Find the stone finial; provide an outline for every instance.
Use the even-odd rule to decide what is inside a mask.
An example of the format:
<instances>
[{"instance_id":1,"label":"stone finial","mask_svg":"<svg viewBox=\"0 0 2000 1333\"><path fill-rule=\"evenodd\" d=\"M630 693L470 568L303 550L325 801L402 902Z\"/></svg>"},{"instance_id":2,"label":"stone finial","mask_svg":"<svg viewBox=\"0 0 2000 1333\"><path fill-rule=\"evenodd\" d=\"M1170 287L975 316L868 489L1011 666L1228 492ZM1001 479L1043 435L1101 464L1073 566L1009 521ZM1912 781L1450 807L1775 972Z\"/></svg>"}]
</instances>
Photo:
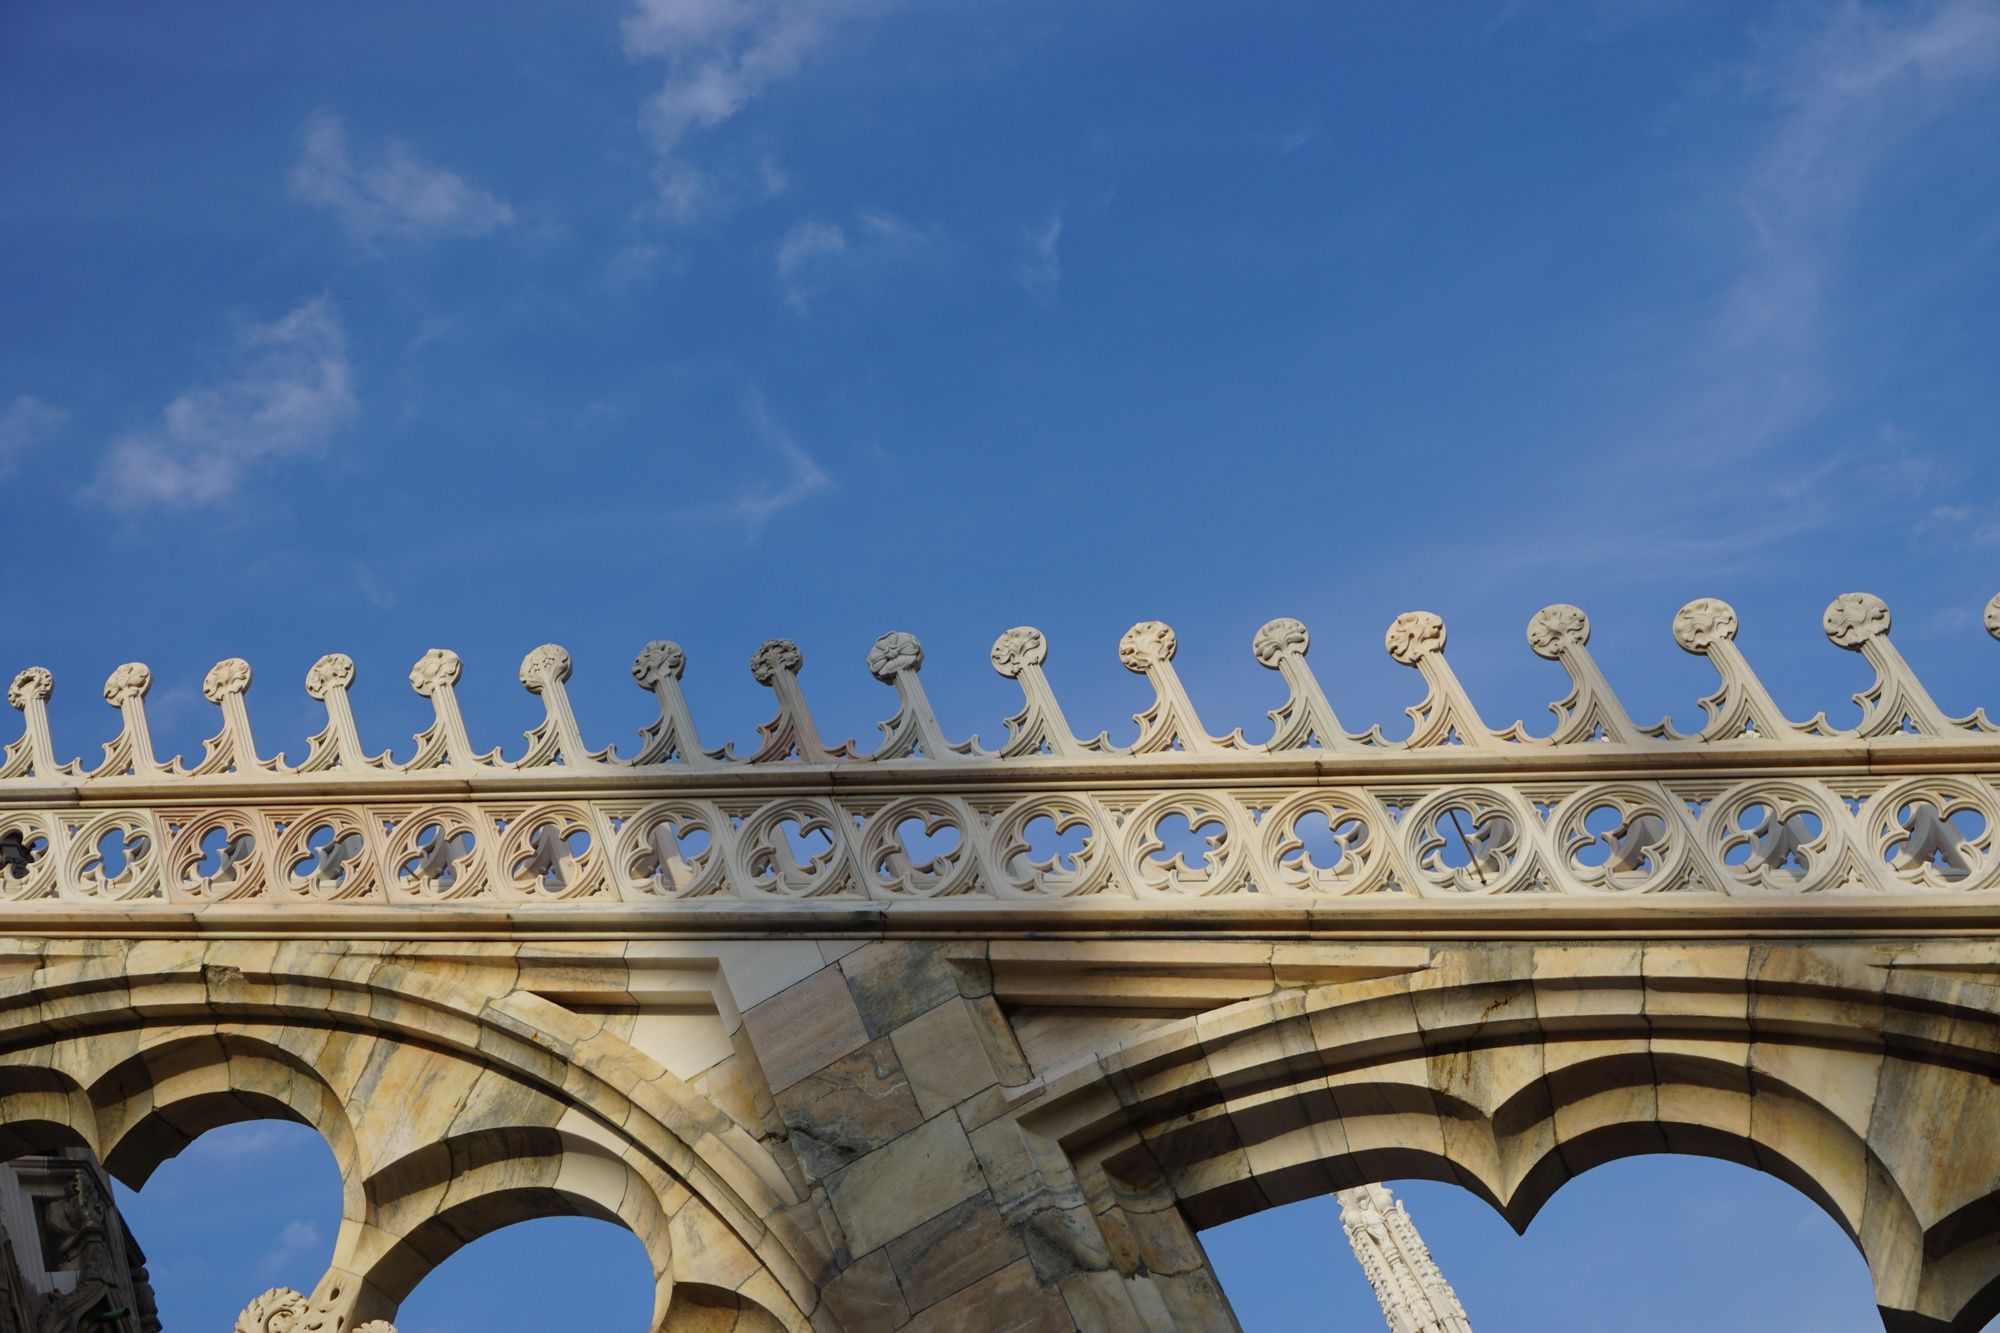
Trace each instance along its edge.
<instances>
[{"instance_id":1,"label":"stone finial","mask_svg":"<svg viewBox=\"0 0 2000 1333\"><path fill-rule=\"evenodd\" d=\"M355 677L356 667L351 657L341 653L329 653L318 659L306 673L305 688L310 698L324 702L334 690L343 691L350 687Z\"/></svg>"},{"instance_id":2,"label":"stone finial","mask_svg":"<svg viewBox=\"0 0 2000 1333\"><path fill-rule=\"evenodd\" d=\"M686 664L685 652L677 642L656 640L646 644L635 658L631 670L635 682L643 689L652 691L662 679L680 680L683 676Z\"/></svg>"},{"instance_id":3,"label":"stone finial","mask_svg":"<svg viewBox=\"0 0 2000 1333\"><path fill-rule=\"evenodd\" d=\"M1828 639L1837 646L1853 651L1861 651L1865 641L1886 634L1892 625L1889 608L1881 598L1865 592L1841 594L1829 604L1823 618L1823 626Z\"/></svg>"},{"instance_id":4,"label":"stone finial","mask_svg":"<svg viewBox=\"0 0 2000 1333\"><path fill-rule=\"evenodd\" d=\"M1569 604L1553 604L1539 610L1529 621L1526 633L1531 650L1544 659L1559 660L1565 647L1583 647L1589 643L1590 623L1586 614L1581 609Z\"/></svg>"},{"instance_id":5,"label":"stone finial","mask_svg":"<svg viewBox=\"0 0 2000 1333\"><path fill-rule=\"evenodd\" d=\"M0 779L30 776L48 777L76 773L78 762L60 763L55 757L47 707L54 690L53 674L46 668L34 665L15 675L7 693L8 704L23 714L23 732L20 738L9 745L0 757Z\"/></svg>"},{"instance_id":6,"label":"stone finial","mask_svg":"<svg viewBox=\"0 0 2000 1333\"><path fill-rule=\"evenodd\" d=\"M1983 618L1985 627L1990 636L2000 641L2000 594L1996 594L1986 605Z\"/></svg>"},{"instance_id":7,"label":"stone finial","mask_svg":"<svg viewBox=\"0 0 2000 1333\"><path fill-rule=\"evenodd\" d=\"M1443 648L1446 640L1445 624L1441 617L1428 611L1410 611L1397 616L1385 633L1385 649L1394 660L1404 665L1415 666L1425 658Z\"/></svg>"},{"instance_id":8,"label":"stone finial","mask_svg":"<svg viewBox=\"0 0 2000 1333\"><path fill-rule=\"evenodd\" d=\"M204 697L212 703L221 704L225 696L240 695L247 691L252 681L252 670L247 661L239 656L219 661L207 674L203 681L202 690Z\"/></svg>"},{"instance_id":9,"label":"stone finial","mask_svg":"<svg viewBox=\"0 0 2000 1333\"><path fill-rule=\"evenodd\" d=\"M1004 720L1009 736L1000 753L1002 758L1036 755L1074 756L1084 752L1109 749L1108 734L1101 731L1094 740L1081 741L1072 733L1042 669L1050 650L1045 636L1036 628L1018 625L997 636L990 655L994 668L1001 676L1020 681L1024 696L1023 709Z\"/></svg>"},{"instance_id":10,"label":"stone finial","mask_svg":"<svg viewBox=\"0 0 2000 1333\"><path fill-rule=\"evenodd\" d=\"M996 638L990 654L992 664L997 672L1005 678L1018 679L1025 668L1038 668L1046 661L1048 650L1046 638L1037 628L1026 626L1018 626L1005 631Z\"/></svg>"},{"instance_id":11,"label":"stone finial","mask_svg":"<svg viewBox=\"0 0 2000 1333\"><path fill-rule=\"evenodd\" d=\"M1160 621L1146 621L1133 625L1119 641L1119 659L1126 669L1136 674L1145 674L1156 666L1173 660L1177 650L1177 637L1171 627Z\"/></svg>"},{"instance_id":12,"label":"stone finial","mask_svg":"<svg viewBox=\"0 0 2000 1333\"><path fill-rule=\"evenodd\" d=\"M525 655L519 667L519 678L524 688L542 698L546 717L540 725L526 733L529 744L527 752L512 767L533 768L559 762L576 764L609 761L615 757L611 748L593 752L585 745L565 687L572 673L572 658L563 647L551 643L538 646Z\"/></svg>"},{"instance_id":13,"label":"stone finial","mask_svg":"<svg viewBox=\"0 0 2000 1333\"><path fill-rule=\"evenodd\" d=\"M108 677L103 688L103 695L107 703L115 707L122 707L129 702L142 699L149 690L153 679L150 670L144 663L130 662L117 667Z\"/></svg>"},{"instance_id":14,"label":"stone finial","mask_svg":"<svg viewBox=\"0 0 2000 1333\"><path fill-rule=\"evenodd\" d=\"M570 654L560 646L552 643L538 646L525 655L519 667L519 680L532 693L541 694L549 685L565 683L572 675L573 665Z\"/></svg>"},{"instance_id":15,"label":"stone finial","mask_svg":"<svg viewBox=\"0 0 2000 1333\"><path fill-rule=\"evenodd\" d=\"M142 663L124 663L109 675L102 691L106 702L120 710L123 724L119 736L104 746L105 760L88 775L94 777L130 774L149 776L159 774L179 775L185 771L178 757L162 763L154 755L144 700L152 682L151 670Z\"/></svg>"},{"instance_id":16,"label":"stone finial","mask_svg":"<svg viewBox=\"0 0 2000 1333\"><path fill-rule=\"evenodd\" d=\"M772 687L780 674L796 675L802 670L803 656L799 646L793 641L781 638L768 640L760 646L750 661L750 670L753 677L760 684Z\"/></svg>"},{"instance_id":17,"label":"stone finial","mask_svg":"<svg viewBox=\"0 0 2000 1333\"><path fill-rule=\"evenodd\" d=\"M1253 656L1264 667L1275 670L1280 669L1281 660L1290 655L1304 656L1310 645L1309 632L1301 621L1287 616L1267 621L1255 634L1252 646Z\"/></svg>"},{"instance_id":18,"label":"stone finial","mask_svg":"<svg viewBox=\"0 0 2000 1333\"><path fill-rule=\"evenodd\" d=\"M308 752L298 771L314 772L346 768L382 768L388 765L389 754L367 755L360 740L347 693L356 676L356 667L351 657L338 652L322 655L307 671L304 683L309 697L324 703L328 714L327 726L310 738Z\"/></svg>"},{"instance_id":19,"label":"stone finial","mask_svg":"<svg viewBox=\"0 0 2000 1333\"><path fill-rule=\"evenodd\" d=\"M1704 597L1688 602L1676 613L1672 628L1675 641L1687 652L1708 657L1718 672L1718 690L1700 701L1708 720L1699 735L1705 741L1831 734L1823 712L1803 723L1788 721L1735 642L1739 626L1736 610L1724 600ZM1675 734L1665 723L1648 733L1672 738Z\"/></svg>"},{"instance_id":20,"label":"stone finial","mask_svg":"<svg viewBox=\"0 0 2000 1333\"><path fill-rule=\"evenodd\" d=\"M1697 598L1685 604L1675 615L1672 628L1675 640L1684 650L1692 654L1707 655L1717 643L1733 642L1738 630L1738 617L1733 607L1725 601L1715 598Z\"/></svg>"},{"instance_id":21,"label":"stone finial","mask_svg":"<svg viewBox=\"0 0 2000 1333\"><path fill-rule=\"evenodd\" d=\"M735 761L732 744L712 750L703 747L679 683L686 668L686 654L678 643L657 639L646 644L635 657L630 671L636 684L656 696L661 716L641 731L642 743L638 754L630 761L636 767L675 761L694 767L704 767L718 761Z\"/></svg>"},{"instance_id":22,"label":"stone finial","mask_svg":"<svg viewBox=\"0 0 2000 1333\"><path fill-rule=\"evenodd\" d=\"M218 662L206 675L202 687L204 697L221 708L223 716L222 726L216 735L204 742L204 755L192 771L197 776L262 769L269 771L284 771L283 754L266 761L258 757L244 697L252 681L252 668L243 658L233 657Z\"/></svg>"},{"instance_id":23,"label":"stone finial","mask_svg":"<svg viewBox=\"0 0 2000 1333\"><path fill-rule=\"evenodd\" d=\"M760 725L761 742L758 751L750 757L752 763L781 761L795 756L807 763L854 757L851 740L829 748L819 737L797 677L803 665L803 654L796 643L787 639L771 639L762 644L749 663L754 680L773 689L778 697L779 712L771 722Z\"/></svg>"},{"instance_id":24,"label":"stone finial","mask_svg":"<svg viewBox=\"0 0 2000 1333\"><path fill-rule=\"evenodd\" d=\"M1446 627L1442 617L1429 611L1408 611L1396 617L1385 632L1384 647L1393 660L1420 671L1429 690L1424 700L1406 710L1414 723L1410 736L1400 744L1407 749L1454 743L1482 747L1528 740L1519 721L1503 733L1488 728L1445 658ZM1387 744L1378 725L1367 734L1374 744Z\"/></svg>"},{"instance_id":25,"label":"stone finial","mask_svg":"<svg viewBox=\"0 0 2000 1333\"><path fill-rule=\"evenodd\" d=\"M943 760L971 757L991 757L980 746L976 736L961 744L948 742L918 675L924 660L923 647L914 634L894 630L879 636L869 651L866 664L872 676L897 690L899 705L896 716L878 725L883 734L882 744L870 758L879 761L920 756Z\"/></svg>"},{"instance_id":26,"label":"stone finial","mask_svg":"<svg viewBox=\"0 0 2000 1333\"><path fill-rule=\"evenodd\" d=\"M1588 648L1591 626L1586 613L1572 604L1552 604L1534 613L1525 631L1531 650L1544 659L1560 662L1571 677L1572 691L1565 699L1549 704L1558 721L1554 731L1542 741L1560 745L1597 739L1619 744L1638 744L1646 734L1635 725L1597 666Z\"/></svg>"},{"instance_id":27,"label":"stone finial","mask_svg":"<svg viewBox=\"0 0 2000 1333\"><path fill-rule=\"evenodd\" d=\"M409 677L413 689L422 697L432 698L439 689L452 687L462 674L462 659L450 649L434 648L427 651L412 668Z\"/></svg>"},{"instance_id":28,"label":"stone finial","mask_svg":"<svg viewBox=\"0 0 2000 1333\"><path fill-rule=\"evenodd\" d=\"M482 754L474 751L455 696L455 687L464 667L458 654L449 649L433 648L424 653L410 671L409 680L416 693L431 700L434 712L433 724L417 736L417 752L404 767L410 772L439 767L492 766L498 758L498 748Z\"/></svg>"},{"instance_id":29,"label":"stone finial","mask_svg":"<svg viewBox=\"0 0 2000 1333\"><path fill-rule=\"evenodd\" d=\"M1311 638L1302 621L1284 616L1267 622L1253 635L1252 654L1263 667L1280 672L1291 690L1286 704L1270 712L1275 732L1264 748L1269 751L1283 751L1316 746L1325 750L1360 751L1366 747L1344 730L1306 660Z\"/></svg>"},{"instance_id":30,"label":"stone finial","mask_svg":"<svg viewBox=\"0 0 2000 1333\"><path fill-rule=\"evenodd\" d=\"M924 660L923 647L915 635L900 630L882 634L871 647L867 659L867 666L872 676L882 683L890 685L900 673L920 671Z\"/></svg>"},{"instance_id":31,"label":"stone finial","mask_svg":"<svg viewBox=\"0 0 2000 1333\"><path fill-rule=\"evenodd\" d=\"M1209 738L1172 663L1177 649L1177 638L1172 628L1160 621L1144 621L1131 627L1119 642L1120 663L1129 671L1146 676L1156 692L1153 706L1134 716L1141 732L1128 751L1136 755L1179 749L1194 752L1212 752L1243 747L1240 729L1222 738Z\"/></svg>"},{"instance_id":32,"label":"stone finial","mask_svg":"<svg viewBox=\"0 0 2000 1333\"><path fill-rule=\"evenodd\" d=\"M31 701L47 702L52 696L54 685L52 672L43 667L36 666L27 668L17 674L9 688L7 698L9 705L19 711L25 711Z\"/></svg>"}]
</instances>

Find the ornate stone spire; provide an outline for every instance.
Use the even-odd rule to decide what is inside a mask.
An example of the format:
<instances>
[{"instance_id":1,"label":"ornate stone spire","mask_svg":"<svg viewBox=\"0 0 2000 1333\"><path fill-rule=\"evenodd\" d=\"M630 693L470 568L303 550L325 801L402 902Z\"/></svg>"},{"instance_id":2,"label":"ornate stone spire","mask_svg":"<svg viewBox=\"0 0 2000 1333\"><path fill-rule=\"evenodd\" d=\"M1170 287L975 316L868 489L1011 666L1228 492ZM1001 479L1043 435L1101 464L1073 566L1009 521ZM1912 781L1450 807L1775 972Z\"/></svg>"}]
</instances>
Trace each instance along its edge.
<instances>
[{"instance_id":1,"label":"ornate stone spire","mask_svg":"<svg viewBox=\"0 0 2000 1333\"><path fill-rule=\"evenodd\" d=\"M1343 1229L1382 1307L1390 1333L1473 1333L1465 1310L1442 1275L1400 1201L1378 1183L1337 1192Z\"/></svg>"}]
</instances>

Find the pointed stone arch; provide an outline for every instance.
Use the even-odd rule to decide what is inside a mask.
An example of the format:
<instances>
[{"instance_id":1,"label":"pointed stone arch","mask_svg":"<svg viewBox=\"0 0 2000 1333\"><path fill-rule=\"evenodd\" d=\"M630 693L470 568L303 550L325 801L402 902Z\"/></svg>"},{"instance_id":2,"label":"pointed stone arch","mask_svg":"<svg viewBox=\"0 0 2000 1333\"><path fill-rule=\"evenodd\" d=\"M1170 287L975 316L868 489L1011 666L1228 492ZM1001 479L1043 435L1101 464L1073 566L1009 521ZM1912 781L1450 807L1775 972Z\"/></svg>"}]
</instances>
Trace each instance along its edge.
<instances>
[{"instance_id":1,"label":"pointed stone arch","mask_svg":"<svg viewBox=\"0 0 2000 1333\"><path fill-rule=\"evenodd\" d=\"M1159 1313L1174 1327L1227 1326L1227 1307L1193 1237L1195 1229L1364 1180L1423 1177L1461 1184L1522 1229L1564 1182L1608 1161L1646 1153L1681 1152L1723 1157L1770 1173L1810 1197L1854 1239L1869 1267L1886 1327L1897 1332L1981 1328L2000 1293L2000 1153L1989 1128L2000 1119L2000 992L1982 978L1898 966L1886 950L1812 951L1690 944L1647 946L1641 959L1548 945L1444 948L1426 971L1279 993L1185 1020L1052 1079L1047 1097L1015 1118L1038 1174L1039 1226L1079 1230L1065 1195L1082 1201L1107 1261L1102 1276L1083 1274L1096 1299Z\"/></svg>"}]
</instances>

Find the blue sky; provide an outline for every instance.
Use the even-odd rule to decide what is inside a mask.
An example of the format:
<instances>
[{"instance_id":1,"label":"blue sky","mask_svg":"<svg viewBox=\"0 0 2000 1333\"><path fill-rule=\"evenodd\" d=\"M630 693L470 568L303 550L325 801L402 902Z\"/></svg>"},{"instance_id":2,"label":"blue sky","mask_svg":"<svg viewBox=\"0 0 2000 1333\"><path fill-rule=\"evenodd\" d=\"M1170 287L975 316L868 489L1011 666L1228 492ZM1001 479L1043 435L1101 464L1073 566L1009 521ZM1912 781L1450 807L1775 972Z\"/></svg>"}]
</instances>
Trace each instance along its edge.
<instances>
[{"instance_id":1,"label":"blue sky","mask_svg":"<svg viewBox=\"0 0 2000 1333\"><path fill-rule=\"evenodd\" d=\"M1990 0L1874 5L1477 2L1447 7L962 0L653 0L599 5L85 6L17 0L0 11L0 460L17 575L0 586L10 664L53 667L58 744L81 754L115 730L96 686L119 661L149 661L160 750L193 749L215 726L197 683L217 658L244 655L261 674L250 704L266 748L298 749L319 721L298 680L323 651L352 653L362 731L380 745L424 723L403 674L434 643L458 649L474 738L511 743L539 714L513 677L525 649L555 639L576 654L575 702L597 744L649 720L626 666L646 639L680 639L705 736L746 738L769 700L743 666L764 637L799 639L824 732L869 737L892 701L861 667L869 642L892 627L924 637L929 691L952 730L994 732L1016 697L984 660L998 629L1037 623L1056 647L1051 672L1080 731L1118 724L1147 698L1112 655L1126 625L1157 616L1179 629L1183 675L1216 730L1259 723L1281 693L1246 651L1265 618L1296 614L1315 630L1318 669L1345 720L1395 728L1418 683L1379 651L1386 622L1417 605L1447 617L1452 659L1491 722L1543 717L1561 673L1524 650L1522 624L1548 601L1585 606L1600 659L1637 717L1691 719L1713 676L1667 638L1672 610L1697 594L1735 602L1748 655L1795 714L1842 706L1867 672L1818 633L1825 602L1854 587L1889 600L1899 643L1950 712L2000 703L1978 611L1999 585L2000 289L2000 8ZM1639 1186L1732 1199L1752 1184L1638 1166L1577 1204L1650 1217ZM1314 1268L1332 1243L1327 1212L1259 1223L1260 1247ZM332 1235L301 1211L240 1236L248 1269L294 1221ZM1444 1196L1423 1193L1420 1222L1484 1237ZM1310 1319L1369 1326L1353 1287ZM1706 1326L1764 1327L1717 1294ZM467 1288L515 1280L498 1257Z\"/></svg>"}]
</instances>

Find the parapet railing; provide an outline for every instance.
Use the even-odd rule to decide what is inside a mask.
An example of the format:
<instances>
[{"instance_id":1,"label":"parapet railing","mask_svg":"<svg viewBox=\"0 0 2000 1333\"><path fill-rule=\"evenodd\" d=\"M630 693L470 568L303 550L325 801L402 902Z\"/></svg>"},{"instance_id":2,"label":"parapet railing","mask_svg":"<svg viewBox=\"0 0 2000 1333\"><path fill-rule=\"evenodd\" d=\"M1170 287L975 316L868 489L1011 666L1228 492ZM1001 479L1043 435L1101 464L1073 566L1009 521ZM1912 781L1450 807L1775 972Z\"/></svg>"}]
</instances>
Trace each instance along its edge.
<instances>
[{"instance_id":1,"label":"parapet railing","mask_svg":"<svg viewBox=\"0 0 2000 1333\"><path fill-rule=\"evenodd\" d=\"M1874 667L1855 728L1786 718L1736 645L1736 612L1715 598L1690 601L1673 620L1676 642L1713 662L1719 676L1697 733L1635 724L1589 653L1589 619L1573 605L1544 607L1527 626L1532 651L1565 667L1572 684L1547 735L1487 725L1444 656L1444 622L1426 611L1397 616L1384 640L1391 658L1422 673L1428 691L1402 740L1345 728L1307 662L1308 632L1297 620L1275 619L1257 631L1252 653L1290 687L1266 742L1209 733L1174 668L1175 634L1159 621L1137 624L1120 640L1120 661L1155 691L1130 746L1074 734L1043 671L1049 645L1032 627L1003 632L990 658L1024 693L997 749L949 739L918 678L924 651L912 634L885 633L868 653L869 670L900 702L872 754L822 739L799 682L803 654L790 640L765 642L750 663L778 706L750 755L703 744L680 686L686 655L671 641L646 644L631 672L660 710L630 757L586 744L566 692L570 655L547 644L524 657L519 678L546 710L518 759L474 750L454 692L461 660L434 648L409 673L435 715L407 762L367 752L347 697L355 663L338 653L316 661L304 683L328 717L296 766L259 752L245 699L253 674L242 658L218 663L202 685L222 724L193 765L157 758L144 705L152 674L137 662L117 667L103 689L123 724L95 767L57 759L47 709L54 678L42 667L20 672L7 693L25 728L0 761L0 899L19 904L491 903L964 899L1206 901L1392 894L1419 900L1522 893L1612 897L1667 892L1730 896L1966 893L2000 883L2000 728L1983 713L1947 717L1889 639L1890 611L1878 597L1841 595L1824 616L1827 637ZM2000 596L1984 623L2000 639Z\"/></svg>"}]
</instances>

